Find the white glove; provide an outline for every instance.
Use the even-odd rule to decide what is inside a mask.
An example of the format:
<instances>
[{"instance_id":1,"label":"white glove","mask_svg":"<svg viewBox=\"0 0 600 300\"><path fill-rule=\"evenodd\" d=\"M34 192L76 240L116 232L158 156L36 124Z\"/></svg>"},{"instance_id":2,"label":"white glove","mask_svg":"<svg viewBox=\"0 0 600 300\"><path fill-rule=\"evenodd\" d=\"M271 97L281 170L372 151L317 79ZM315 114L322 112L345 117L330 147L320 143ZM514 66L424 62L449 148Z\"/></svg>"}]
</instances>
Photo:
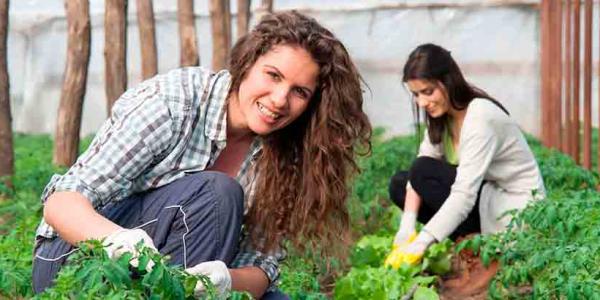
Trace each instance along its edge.
<instances>
[{"instance_id":1,"label":"white glove","mask_svg":"<svg viewBox=\"0 0 600 300\"><path fill-rule=\"evenodd\" d=\"M117 259L126 252L132 253L133 257L130 263L133 266L137 268L139 264L138 258L139 254L135 246L140 242L142 242L144 246L152 249L158 252L158 251L153 243L152 239L143 229L122 229L112 233L106 237L103 243L104 248L108 255L112 259ZM145 269L150 272L155 263L150 260Z\"/></svg>"},{"instance_id":2,"label":"white glove","mask_svg":"<svg viewBox=\"0 0 600 300\"><path fill-rule=\"evenodd\" d=\"M435 237L426 231L422 230L417 236L415 240L406 246L403 250L403 252L422 256L427 248L435 241Z\"/></svg>"},{"instance_id":3,"label":"white glove","mask_svg":"<svg viewBox=\"0 0 600 300\"><path fill-rule=\"evenodd\" d=\"M394 239L394 244L399 246L400 245L407 241L412 233L415 232L415 228L417 215L415 211L405 211L402 215L400 225Z\"/></svg>"},{"instance_id":4,"label":"white glove","mask_svg":"<svg viewBox=\"0 0 600 300\"><path fill-rule=\"evenodd\" d=\"M217 289L220 296L224 296L228 292L231 290L232 281L230 273L225 263L219 260L200 263L193 267L185 269L185 271L190 274L195 275L204 275L208 277ZM198 281L194 290L194 295L197 297L202 297L205 291L205 285L200 281Z\"/></svg>"}]
</instances>

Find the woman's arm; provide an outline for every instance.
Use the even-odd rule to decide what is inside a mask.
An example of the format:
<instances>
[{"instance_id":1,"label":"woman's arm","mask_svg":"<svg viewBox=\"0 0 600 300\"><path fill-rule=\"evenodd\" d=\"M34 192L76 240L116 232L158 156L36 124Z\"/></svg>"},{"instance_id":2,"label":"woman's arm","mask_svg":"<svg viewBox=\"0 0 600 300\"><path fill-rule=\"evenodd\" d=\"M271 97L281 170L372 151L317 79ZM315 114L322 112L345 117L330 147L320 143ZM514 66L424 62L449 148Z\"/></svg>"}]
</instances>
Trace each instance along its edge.
<instances>
[{"instance_id":1,"label":"woman's arm","mask_svg":"<svg viewBox=\"0 0 600 300\"><path fill-rule=\"evenodd\" d=\"M408 211L416 213L419 211L421 200L420 196L414 190L411 186L407 186L406 188L406 192L404 208L403 212L408 212Z\"/></svg>"},{"instance_id":2,"label":"woman's arm","mask_svg":"<svg viewBox=\"0 0 600 300\"><path fill-rule=\"evenodd\" d=\"M263 295L268 287L269 281L267 275L258 267L241 267L243 268L230 269L230 272L232 280L232 289L239 291L247 291L256 299L260 299Z\"/></svg>"},{"instance_id":3,"label":"woman's arm","mask_svg":"<svg viewBox=\"0 0 600 300\"><path fill-rule=\"evenodd\" d=\"M439 242L447 237L464 221L475 206L478 191L486 173L495 156L500 143L500 139L493 126L487 119L471 119L470 121L466 119L461 134L461 142L459 150L460 155L459 159L460 163L457 168L456 179L452 186L450 194L439 210L429 221L425 226L424 229L435 237Z\"/></svg>"},{"instance_id":4,"label":"woman's arm","mask_svg":"<svg viewBox=\"0 0 600 300\"><path fill-rule=\"evenodd\" d=\"M51 195L45 203L43 212L44 218L49 225L56 229L62 239L72 244L89 239L101 239L118 230L122 229L121 227L97 213L88 199L78 192L56 192Z\"/></svg>"},{"instance_id":5,"label":"woman's arm","mask_svg":"<svg viewBox=\"0 0 600 300\"><path fill-rule=\"evenodd\" d=\"M113 107L111 117L105 121L88 148L63 176L54 176L42 195L44 206L44 222L41 228L48 238L58 232L69 244L92 238L103 238L121 228L95 212L95 208L104 205L112 199L121 199L131 195L133 182L170 144L172 136L172 122L169 109L161 97L151 80L123 94Z\"/></svg>"}]
</instances>

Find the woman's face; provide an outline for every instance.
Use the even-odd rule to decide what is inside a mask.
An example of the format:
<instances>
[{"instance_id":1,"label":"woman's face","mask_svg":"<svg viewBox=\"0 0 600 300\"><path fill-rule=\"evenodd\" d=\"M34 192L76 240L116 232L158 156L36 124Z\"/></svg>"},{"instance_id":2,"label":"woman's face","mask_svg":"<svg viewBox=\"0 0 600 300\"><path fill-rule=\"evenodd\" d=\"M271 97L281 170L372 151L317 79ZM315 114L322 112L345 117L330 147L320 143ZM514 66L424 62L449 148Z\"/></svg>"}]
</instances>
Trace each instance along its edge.
<instances>
[{"instance_id":1,"label":"woman's face","mask_svg":"<svg viewBox=\"0 0 600 300\"><path fill-rule=\"evenodd\" d=\"M452 107L447 94L446 90L442 84L437 81L432 81L420 79L407 80L408 87L412 94L417 105L426 111L429 116L433 118L438 118L451 111Z\"/></svg>"},{"instance_id":2,"label":"woman's face","mask_svg":"<svg viewBox=\"0 0 600 300\"><path fill-rule=\"evenodd\" d=\"M308 52L301 47L286 45L277 45L265 54L259 57L240 84L237 96L240 125L259 135L266 135L288 125L298 118L306 109L316 89L319 72L319 67Z\"/></svg>"}]
</instances>

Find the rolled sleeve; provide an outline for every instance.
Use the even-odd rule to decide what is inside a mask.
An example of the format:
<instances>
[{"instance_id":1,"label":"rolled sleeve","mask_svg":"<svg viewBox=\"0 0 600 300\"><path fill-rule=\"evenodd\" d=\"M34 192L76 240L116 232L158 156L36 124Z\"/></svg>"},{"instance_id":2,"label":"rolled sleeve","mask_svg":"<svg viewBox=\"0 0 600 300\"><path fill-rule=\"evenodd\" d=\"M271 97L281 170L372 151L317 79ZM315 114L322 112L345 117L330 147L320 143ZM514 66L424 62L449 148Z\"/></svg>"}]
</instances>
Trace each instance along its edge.
<instances>
[{"instance_id":1,"label":"rolled sleeve","mask_svg":"<svg viewBox=\"0 0 600 300\"><path fill-rule=\"evenodd\" d=\"M237 268L253 266L258 267L268 276L269 284L267 291L272 291L276 290L280 273L279 262L285 258L285 252L283 249L279 248L271 253L266 254L255 249L250 245L249 239L246 235L242 240L240 250L230 267Z\"/></svg>"}]
</instances>

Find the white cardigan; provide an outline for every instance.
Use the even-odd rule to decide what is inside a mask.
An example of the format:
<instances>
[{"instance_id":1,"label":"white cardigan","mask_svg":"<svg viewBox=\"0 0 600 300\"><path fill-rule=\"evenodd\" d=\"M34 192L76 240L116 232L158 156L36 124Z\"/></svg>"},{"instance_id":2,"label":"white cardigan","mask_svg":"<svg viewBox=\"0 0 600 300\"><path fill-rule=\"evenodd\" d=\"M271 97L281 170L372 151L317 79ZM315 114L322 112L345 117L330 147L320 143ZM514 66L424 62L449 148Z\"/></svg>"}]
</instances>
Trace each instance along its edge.
<instances>
[{"instance_id":1,"label":"white cardigan","mask_svg":"<svg viewBox=\"0 0 600 300\"><path fill-rule=\"evenodd\" d=\"M425 230L430 233L439 241L447 237L465 220L475 204L478 191L483 180L487 181L482 189L479 206L482 233L494 233L504 230L510 221L508 216L500 217L507 210L524 208L528 202L533 200L532 191L538 191L535 199L539 199L545 195L545 189L538 165L518 125L494 103L486 99L474 99L468 107L461 131L458 153L459 163L456 177L449 196L439 210L425 226ZM426 131L417 156L427 156L443 160L443 143L432 145Z\"/></svg>"}]
</instances>

